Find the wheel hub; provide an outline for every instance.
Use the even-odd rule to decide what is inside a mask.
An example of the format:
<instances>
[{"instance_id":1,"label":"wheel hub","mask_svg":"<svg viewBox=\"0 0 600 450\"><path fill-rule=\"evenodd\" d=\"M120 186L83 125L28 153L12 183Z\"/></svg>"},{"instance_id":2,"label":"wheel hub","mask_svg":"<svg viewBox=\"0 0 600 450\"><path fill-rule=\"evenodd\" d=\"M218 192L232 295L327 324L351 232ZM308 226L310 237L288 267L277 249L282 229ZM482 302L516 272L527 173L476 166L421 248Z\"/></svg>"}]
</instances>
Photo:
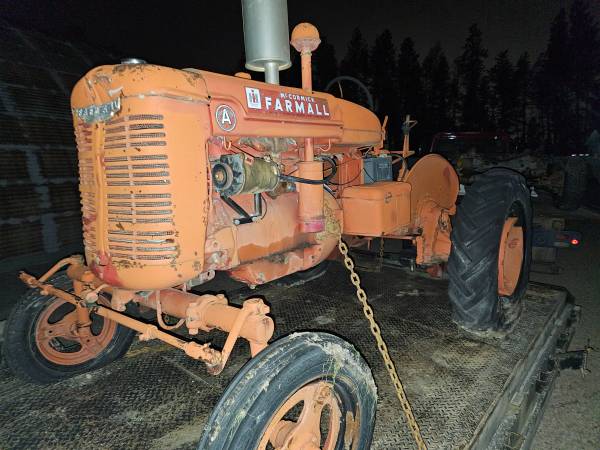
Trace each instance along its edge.
<instances>
[{"instance_id":1,"label":"wheel hub","mask_svg":"<svg viewBox=\"0 0 600 450\"><path fill-rule=\"evenodd\" d=\"M502 230L498 260L498 294L504 296L509 296L513 294L517 286L520 276L522 267L524 243L523 228L517 225L517 217L509 217L505 222Z\"/></svg>"},{"instance_id":2,"label":"wheel hub","mask_svg":"<svg viewBox=\"0 0 600 450\"><path fill-rule=\"evenodd\" d=\"M270 448L292 450L330 450L334 448L337 442L340 429L341 413L339 406L333 391L333 386L329 383L320 381L306 385L294 393L277 411L268 426L258 447L260 450ZM283 418L300 404L302 408L297 420L287 420ZM321 445L322 420L325 416L327 418L326 431L326 439L322 447Z\"/></svg>"},{"instance_id":3,"label":"wheel hub","mask_svg":"<svg viewBox=\"0 0 600 450\"><path fill-rule=\"evenodd\" d=\"M68 366L82 364L98 356L112 340L118 327L116 323L94 315L90 315L91 323L82 327L78 326L77 313L74 306L60 299L54 299L40 315L35 325L35 341L38 349L43 357L54 364Z\"/></svg>"}]
</instances>

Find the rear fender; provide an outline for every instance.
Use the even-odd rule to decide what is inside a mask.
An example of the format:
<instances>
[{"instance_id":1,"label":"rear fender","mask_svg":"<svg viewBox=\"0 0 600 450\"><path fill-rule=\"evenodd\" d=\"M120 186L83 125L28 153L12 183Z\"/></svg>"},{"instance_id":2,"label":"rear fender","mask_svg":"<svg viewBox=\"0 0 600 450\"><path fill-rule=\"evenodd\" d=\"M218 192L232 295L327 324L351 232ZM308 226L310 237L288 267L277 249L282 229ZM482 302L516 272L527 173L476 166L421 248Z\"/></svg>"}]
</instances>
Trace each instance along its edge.
<instances>
[{"instance_id":1,"label":"rear fender","mask_svg":"<svg viewBox=\"0 0 600 450\"><path fill-rule=\"evenodd\" d=\"M428 265L447 261L450 250L450 233L451 229L450 216L454 214L456 210L455 206L459 188L458 177L454 169L447 160L436 154L429 154L420 159L407 174L405 181L411 185L411 228L420 234L415 238L417 253L416 262L421 265Z\"/></svg>"},{"instance_id":2,"label":"rear fender","mask_svg":"<svg viewBox=\"0 0 600 450\"><path fill-rule=\"evenodd\" d=\"M459 181L456 172L449 162L441 156L436 154L428 154L417 161L415 165L409 171L404 181L411 185L411 222L413 228L423 228L422 218L420 213L425 203L430 202L434 203L444 210L453 211L455 206L459 188Z\"/></svg>"}]
</instances>

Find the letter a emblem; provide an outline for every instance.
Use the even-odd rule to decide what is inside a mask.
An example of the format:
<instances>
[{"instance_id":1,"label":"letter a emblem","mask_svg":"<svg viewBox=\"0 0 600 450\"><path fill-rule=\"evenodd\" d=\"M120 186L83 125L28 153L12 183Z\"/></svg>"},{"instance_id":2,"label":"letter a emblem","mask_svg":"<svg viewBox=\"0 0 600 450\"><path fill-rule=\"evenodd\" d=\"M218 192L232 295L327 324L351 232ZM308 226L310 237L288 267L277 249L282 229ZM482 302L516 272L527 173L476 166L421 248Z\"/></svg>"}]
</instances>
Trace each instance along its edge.
<instances>
[{"instance_id":1,"label":"letter a emblem","mask_svg":"<svg viewBox=\"0 0 600 450\"><path fill-rule=\"evenodd\" d=\"M230 106L226 105L219 105L216 110L215 117L218 127L224 131L228 132L233 130L236 126L237 122L236 116L234 110Z\"/></svg>"}]
</instances>

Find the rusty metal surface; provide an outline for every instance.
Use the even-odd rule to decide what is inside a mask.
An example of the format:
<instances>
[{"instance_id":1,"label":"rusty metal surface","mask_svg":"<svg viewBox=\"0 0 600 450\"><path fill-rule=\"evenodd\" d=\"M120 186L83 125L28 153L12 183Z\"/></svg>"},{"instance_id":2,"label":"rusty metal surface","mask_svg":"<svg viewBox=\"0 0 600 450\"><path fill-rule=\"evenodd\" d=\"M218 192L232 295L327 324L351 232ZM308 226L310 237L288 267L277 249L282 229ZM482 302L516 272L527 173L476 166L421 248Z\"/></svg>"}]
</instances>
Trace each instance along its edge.
<instances>
[{"instance_id":1,"label":"rusty metal surface","mask_svg":"<svg viewBox=\"0 0 600 450\"><path fill-rule=\"evenodd\" d=\"M247 343L236 345L231 360L222 375L214 377L207 374L203 365L160 343L143 343L134 345L125 358L99 371L46 387L28 385L14 379L0 362L0 449L31 448L128 448L193 449L202 431L203 424L227 383L248 357ZM465 445L489 411L515 366L527 354L529 346L564 299L564 294L537 286L531 288L526 297L523 317L510 337L502 341L483 340L467 336L451 323L445 282L432 280L393 269L386 269L385 273L364 275L364 287L367 291L429 448L450 448ZM237 303L250 296L262 295L270 302L278 336L299 329L330 330L346 338L362 351L374 371L379 397L378 412L373 449L412 448L412 439L405 425L396 399L343 267L335 263L324 277L296 287L269 285L256 290L238 289L230 298ZM215 345L222 343L217 333L211 333ZM213 291L221 289L217 283L208 287Z\"/></svg>"}]
</instances>

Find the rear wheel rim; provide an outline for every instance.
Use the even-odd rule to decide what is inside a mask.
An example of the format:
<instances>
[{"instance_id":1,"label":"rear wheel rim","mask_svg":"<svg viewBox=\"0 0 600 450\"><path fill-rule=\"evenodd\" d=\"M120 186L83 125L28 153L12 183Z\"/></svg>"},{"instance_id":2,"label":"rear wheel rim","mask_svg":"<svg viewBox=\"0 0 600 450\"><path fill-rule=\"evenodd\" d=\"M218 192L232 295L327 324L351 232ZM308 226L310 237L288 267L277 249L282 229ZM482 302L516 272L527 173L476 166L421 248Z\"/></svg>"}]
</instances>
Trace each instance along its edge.
<instances>
[{"instance_id":1,"label":"rear wheel rim","mask_svg":"<svg viewBox=\"0 0 600 450\"><path fill-rule=\"evenodd\" d=\"M333 450L338 442L341 420L341 410L332 384L324 381L319 381L308 384L297 391L277 410L267 427L258 446L259 450L279 449L294 450ZM297 420L285 420L286 415L301 404L302 409L298 416ZM326 431L322 437L323 427Z\"/></svg>"},{"instance_id":2,"label":"rear wheel rim","mask_svg":"<svg viewBox=\"0 0 600 450\"><path fill-rule=\"evenodd\" d=\"M498 294L502 296L512 296L519 282L524 258L524 238L523 227L518 224L518 217L508 217L505 221L503 227L500 242L498 260Z\"/></svg>"},{"instance_id":3,"label":"rear wheel rim","mask_svg":"<svg viewBox=\"0 0 600 450\"><path fill-rule=\"evenodd\" d=\"M35 342L38 350L43 357L51 363L63 366L72 366L85 363L99 356L113 339L117 329L117 324L113 321L108 320L94 314L90 314L91 326L78 328L75 306L63 300L55 298L51 301L38 318L35 325Z\"/></svg>"}]
</instances>

